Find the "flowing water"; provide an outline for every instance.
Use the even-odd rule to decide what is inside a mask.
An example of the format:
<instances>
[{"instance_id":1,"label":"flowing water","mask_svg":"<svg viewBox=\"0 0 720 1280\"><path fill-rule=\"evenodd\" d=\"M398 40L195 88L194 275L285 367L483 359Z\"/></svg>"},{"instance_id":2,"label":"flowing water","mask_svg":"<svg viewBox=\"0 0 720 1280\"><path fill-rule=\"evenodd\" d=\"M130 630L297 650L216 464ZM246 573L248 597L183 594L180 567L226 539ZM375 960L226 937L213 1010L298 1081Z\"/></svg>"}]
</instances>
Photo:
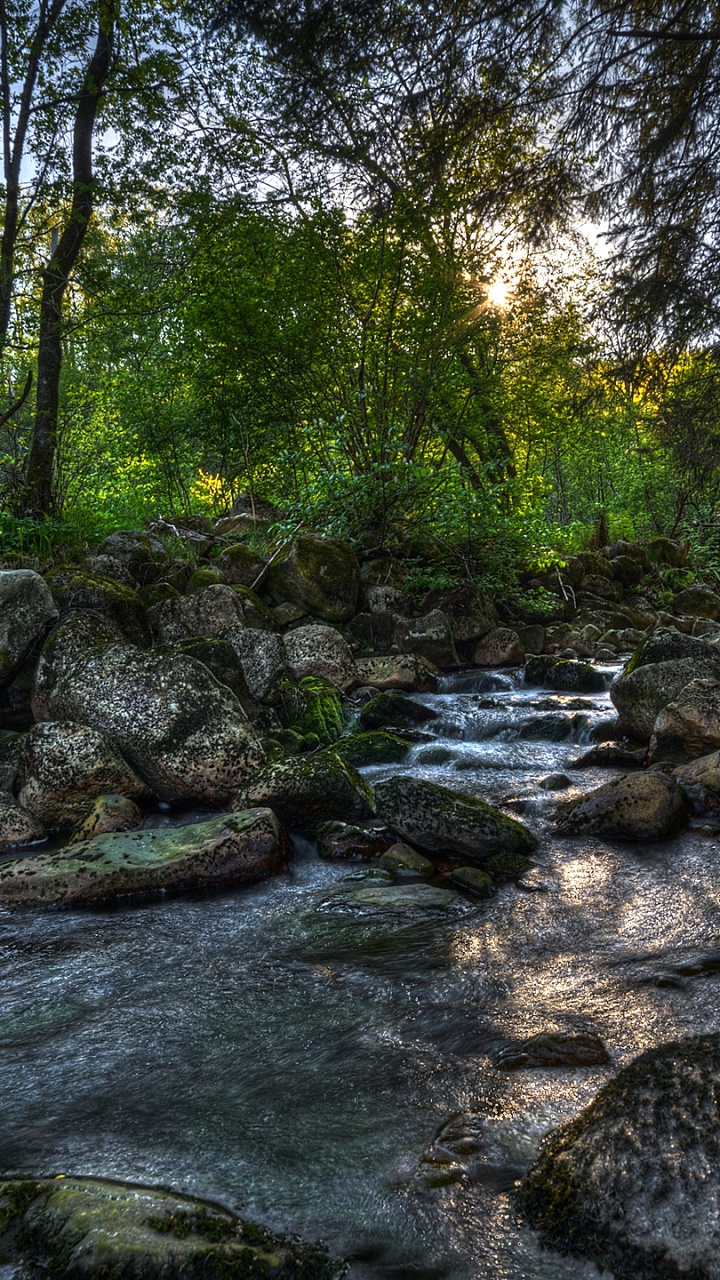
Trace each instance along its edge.
<instances>
[{"instance_id":1,"label":"flowing water","mask_svg":"<svg viewBox=\"0 0 720 1280\"><path fill-rule=\"evenodd\" d=\"M558 794L539 785L609 733L608 695L564 695L528 690L510 676L475 673L445 679L443 693L421 698L441 713L403 770L481 796L530 824L542 837L535 868L520 885L505 884L494 899L406 917L347 906L347 864L324 864L301 843L291 872L265 885L223 894L188 897L105 912L0 912L3 981L0 999L0 1170L92 1174L170 1186L230 1204L271 1227L325 1240L333 1251L350 1259L352 1280L446 1277L450 1280L598 1280L596 1269L542 1250L533 1234L517 1222L511 1190L545 1133L586 1104L613 1072L643 1049L688 1033L720 1028L720 869L718 837L698 831L659 845L554 839L549 819ZM611 1067L503 1072L492 1066L491 1050L511 1040L552 1029L595 1031L613 1057ZM608 770L571 771L568 795L608 780ZM453 1182L439 1186L437 1159L454 1162ZM398 769L368 769L370 782Z\"/></svg>"}]
</instances>

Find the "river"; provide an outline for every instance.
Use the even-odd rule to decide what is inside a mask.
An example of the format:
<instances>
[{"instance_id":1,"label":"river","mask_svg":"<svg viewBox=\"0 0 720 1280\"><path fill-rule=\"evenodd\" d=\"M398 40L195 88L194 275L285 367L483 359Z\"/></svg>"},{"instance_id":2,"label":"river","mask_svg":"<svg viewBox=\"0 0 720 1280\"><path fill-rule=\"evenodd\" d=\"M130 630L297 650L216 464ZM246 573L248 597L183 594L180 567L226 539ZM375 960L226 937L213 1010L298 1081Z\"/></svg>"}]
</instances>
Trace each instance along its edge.
<instances>
[{"instance_id":1,"label":"river","mask_svg":"<svg viewBox=\"0 0 720 1280\"><path fill-rule=\"evenodd\" d=\"M607 695L563 695L525 688L512 674L476 672L445 678L442 693L422 697L441 713L402 770L478 795L528 823L542 837L534 868L520 885L505 884L494 899L408 917L348 907L342 879L353 867L319 861L310 845L298 841L291 873L249 889L94 912L1 912L0 1081L2 1097L1 1170L91 1174L157 1184L218 1200L271 1227L325 1242L350 1261L351 1280L434 1280L598 1280L596 1268L541 1250L534 1234L517 1223L511 1188L545 1133L585 1105L614 1071L644 1049L684 1034L720 1029L720 868L718 836L705 828L664 843L638 845L554 838L550 815L559 795L540 786L605 734L612 710ZM613 1058L610 1067L503 1072L492 1064L493 1047L549 1029L595 1031ZM456 1117L443 1139L457 1154L456 1180L444 1185L426 1156L440 1127ZM570 771L570 795L609 779L608 770ZM365 770L370 781L399 770L395 767Z\"/></svg>"}]
</instances>

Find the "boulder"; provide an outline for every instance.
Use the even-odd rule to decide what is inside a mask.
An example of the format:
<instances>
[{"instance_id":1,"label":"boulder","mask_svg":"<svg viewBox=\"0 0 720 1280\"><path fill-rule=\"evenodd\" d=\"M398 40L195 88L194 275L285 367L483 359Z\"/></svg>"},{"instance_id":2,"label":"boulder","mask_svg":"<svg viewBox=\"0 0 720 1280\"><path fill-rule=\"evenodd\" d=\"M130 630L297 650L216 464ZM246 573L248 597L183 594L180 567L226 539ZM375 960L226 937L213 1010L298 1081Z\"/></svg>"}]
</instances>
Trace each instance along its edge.
<instances>
[{"instance_id":1,"label":"boulder","mask_svg":"<svg viewBox=\"0 0 720 1280\"><path fill-rule=\"evenodd\" d=\"M137 584L128 570L122 562L110 555L104 554L87 555L83 560L84 568L93 576L99 576L107 578L134 589Z\"/></svg>"},{"instance_id":2,"label":"boulder","mask_svg":"<svg viewBox=\"0 0 720 1280\"><path fill-rule=\"evenodd\" d=\"M477 640L498 626L500 620L497 610L480 588L469 582L450 589L433 589L425 596L422 607L427 614L440 609L449 622L455 644L463 644Z\"/></svg>"},{"instance_id":3,"label":"boulder","mask_svg":"<svg viewBox=\"0 0 720 1280\"><path fill-rule=\"evenodd\" d=\"M254 722L257 718L260 711L260 702L250 693L246 680L243 666L236 650L228 640L215 636L194 636L167 646L157 646L155 653L167 653L168 657L178 654L183 654L201 663L208 668L217 681L226 686L234 693L248 717Z\"/></svg>"},{"instance_id":4,"label":"boulder","mask_svg":"<svg viewBox=\"0 0 720 1280\"><path fill-rule=\"evenodd\" d=\"M284 728L296 731L303 738L313 734L320 744L327 745L335 742L341 735L344 725L344 718L342 702L336 685L320 677L306 676L297 683L287 677L283 680L277 711L281 723Z\"/></svg>"},{"instance_id":5,"label":"boulder","mask_svg":"<svg viewBox=\"0 0 720 1280\"><path fill-rule=\"evenodd\" d=\"M150 635L143 601L137 591L105 577L90 574L76 566L62 564L45 575L45 579L58 609L63 617L75 612L88 610L104 615L118 626L126 639L132 643L143 646L149 643Z\"/></svg>"},{"instance_id":6,"label":"boulder","mask_svg":"<svg viewBox=\"0 0 720 1280\"><path fill-rule=\"evenodd\" d=\"M439 714L433 709L406 697L397 690L378 693L363 705L359 718L362 728L367 730L382 729L387 727L405 729L414 727L436 719Z\"/></svg>"},{"instance_id":7,"label":"boulder","mask_svg":"<svg viewBox=\"0 0 720 1280\"><path fill-rule=\"evenodd\" d=\"M395 837L387 828L380 826L360 826L339 821L326 821L319 824L317 830L317 848L319 856L325 859L338 861L355 860L374 860L395 844Z\"/></svg>"},{"instance_id":8,"label":"boulder","mask_svg":"<svg viewBox=\"0 0 720 1280\"><path fill-rule=\"evenodd\" d=\"M259 769L237 794L232 808L240 810L257 806L268 806L292 830L314 830L319 822L335 819L346 821L358 821L374 816L372 791L355 770L330 749L309 756L299 757Z\"/></svg>"},{"instance_id":9,"label":"boulder","mask_svg":"<svg viewBox=\"0 0 720 1280\"><path fill-rule=\"evenodd\" d=\"M410 874L422 877L432 876L435 872L434 864L428 859L405 843L395 841L380 857L377 864L380 868L389 871L394 875Z\"/></svg>"},{"instance_id":10,"label":"boulder","mask_svg":"<svg viewBox=\"0 0 720 1280\"><path fill-rule=\"evenodd\" d=\"M524 1040L504 1046L492 1054L493 1063L502 1070L515 1070L531 1068L570 1067L586 1067L607 1064L610 1060L606 1047L596 1034L585 1032L541 1032Z\"/></svg>"},{"instance_id":11,"label":"boulder","mask_svg":"<svg viewBox=\"0 0 720 1280\"><path fill-rule=\"evenodd\" d=\"M171 656L119 645L87 654L58 680L48 703L52 718L85 724L107 735L128 761L163 800L187 804L225 804L246 776L262 764L265 755L236 696L226 687L218 683L206 666L182 654Z\"/></svg>"},{"instance_id":12,"label":"boulder","mask_svg":"<svg viewBox=\"0 0 720 1280\"><path fill-rule=\"evenodd\" d=\"M414 777L398 775L381 781L375 786L375 799L378 816L402 838L423 850L432 853L459 855L471 862L484 864L491 855L501 851L529 852L536 847L538 840L523 824L506 816L481 800Z\"/></svg>"},{"instance_id":13,"label":"boulder","mask_svg":"<svg viewBox=\"0 0 720 1280\"><path fill-rule=\"evenodd\" d=\"M30 569L0 570L0 688L10 685L32 647L42 635L48 625L57 619L58 611L49 588L41 576Z\"/></svg>"},{"instance_id":14,"label":"boulder","mask_svg":"<svg viewBox=\"0 0 720 1280\"><path fill-rule=\"evenodd\" d=\"M717 620L720 616L720 597L716 592L701 584L695 584L676 594L673 599L673 607L678 613L704 619Z\"/></svg>"},{"instance_id":15,"label":"boulder","mask_svg":"<svg viewBox=\"0 0 720 1280\"><path fill-rule=\"evenodd\" d=\"M663 1278L717 1280L720 1276L720 1221L717 1208L720 1197L720 1035L713 1033L667 1044L643 1053L621 1071L574 1120L555 1131L519 1192L520 1208L546 1244L559 1251L594 1260L604 1270L611 1270L618 1280L659 1280Z\"/></svg>"},{"instance_id":16,"label":"boulder","mask_svg":"<svg viewBox=\"0 0 720 1280\"><path fill-rule=\"evenodd\" d=\"M474 866L458 866L453 868L450 873L450 880L468 892L479 898L489 898L495 895L497 890L494 880L486 871Z\"/></svg>"},{"instance_id":17,"label":"boulder","mask_svg":"<svg viewBox=\"0 0 720 1280\"><path fill-rule=\"evenodd\" d=\"M677 834L688 821L687 808L683 792L672 779L659 772L642 771L614 779L585 796L568 802L559 812L559 828L566 834L597 834L608 838L627 839L636 841L665 839Z\"/></svg>"},{"instance_id":18,"label":"boulder","mask_svg":"<svg viewBox=\"0 0 720 1280\"><path fill-rule=\"evenodd\" d=\"M167 557L164 544L157 534L134 530L119 530L107 536L96 549L96 554L109 556L117 560L127 567L156 558Z\"/></svg>"},{"instance_id":19,"label":"boulder","mask_svg":"<svg viewBox=\"0 0 720 1280\"><path fill-rule=\"evenodd\" d=\"M20 761L24 734L12 732L0 733L0 792L7 793L15 793L20 769Z\"/></svg>"},{"instance_id":20,"label":"boulder","mask_svg":"<svg viewBox=\"0 0 720 1280\"><path fill-rule=\"evenodd\" d=\"M437 691L439 671L434 664L417 655L391 655L356 660L357 680L362 686L375 688L380 691L393 690L424 693Z\"/></svg>"},{"instance_id":21,"label":"boulder","mask_svg":"<svg viewBox=\"0 0 720 1280\"><path fill-rule=\"evenodd\" d=\"M176 893L225 885L253 882L267 877L287 864L289 853L288 839L273 812L257 807L251 811L226 814L204 822L179 827L114 833L100 836L60 851L0 864L0 901L9 905L36 904L67 908L103 905L123 898Z\"/></svg>"},{"instance_id":22,"label":"boulder","mask_svg":"<svg viewBox=\"0 0 720 1280\"><path fill-rule=\"evenodd\" d=\"M606 687L606 678L600 671L588 664L573 660L558 660L549 656L534 656L527 661L525 669L525 684L538 685L557 691L598 692L604 691Z\"/></svg>"},{"instance_id":23,"label":"boulder","mask_svg":"<svg viewBox=\"0 0 720 1280\"><path fill-rule=\"evenodd\" d=\"M651 761L681 761L695 758L720 747L720 680L697 679L686 685L675 700L663 708L656 719L650 744L649 757Z\"/></svg>"},{"instance_id":24,"label":"boulder","mask_svg":"<svg viewBox=\"0 0 720 1280\"><path fill-rule=\"evenodd\" d=\"M194 595L198 595L211 586L226 585L220 573L214 569L207 567L199 567L192 573L187 581L185 591L188 596Z\"/></svg>"},{"instance_id":25,"label":"boulder","mask_svg":"<svg viewBox=\"0 0 720 1280\"><path fill-rule=\"evenodd\" d=\"M308 613L330 622L348 621L355 612L360 582L360 571L357 559L349 545L339 539L322 539L307 534L296 537L267 571L266 582L277 604L288 601L301 605Z\"/></svg>"},{"instance_id":26,"label":"boulder","mask_svg":"<svg viewBox=\"0 0 720 1280\"><path fill-rule=\"evenodd\" d=\"M401 589L407 576L407 567L402 561L388 554L384 554L363 565L361 571L362 584L366 588L377 585L387 585Z\"/></svg>"},{"instance_id":27,"label":"boulder","mask_svg":"<svg viewBox=\"0 0 720 1280\"><path fill-rule=\"evenodd\" d=\"M46 832L38 817L13 799L12 795L0 792L0 855L43 840L47 837Z\"/></svg>"},{"instance_id":28,"label":"boulder","mask_svg":"<svg viewBox=\"0 0 720 1280\"><path fill-rule=\"evenodd\" d=\"M700 810L715 809L720 805L720 751L716 751L691 762L681 764L672 771L672 777L682 788Z\"/></svg>"},{"instance_id":29,"label":"boulder","mask_svg":"<svg viewBox=\"0 0 720 1280\"><path fill-rule=\"evenodd\" d=\"M629 673L623 672L611 685L610 696L619 714L618 733L644 743L649 743L658 716L663 709L677 698L688 684L697 679L709 679L720 680L720 654L714 654L711 649L709 657L694 658L690 657L639 666Z\"/></svg>"},{"instance_id":30,"label":"boulder","mask_svg":"<svg viewBox=\"0 0 720 1280\"><path fill-rule=\"evenodd\" d=\"M237 542L221 553L214 562L214 566L228 583L245 586L251 589L269 562L247 543Z\"/></svg>"},{"instance_id":31,"label":"boulder","mask_svg":"<svg viewBox=\"0 0 720 1280\"><path fill-rule=\"evenodd\" d=\"M144 817L142 810L131 800L124 796L108 794L99 796L91 808L73 830L69 844L81 843L100 835L108 834L113 832L134 830L143 823Z\"/></svg>"},{"instance_id":32,"label":"boulder","mask_svg":"<svg viewBox=\"0 0 720 1280\"><path fill-rule=\"evenodd\" d=\"M620 554L612 559L612 566L616 579L624 587L636 586L642 580L645 571L641 562L632 555Z\"/></svg>"},{"instance_id":33,"label":"boulder","mask_svg":"<svg viewBox=\"0 0 720 1280\"><path fill-rule=\"evenodd\" d=\"M407 593L392 586L380 585L366 587L365 594L367 608L370 613L392 613L403 616L409 615L413 610L412 600Z\"/></svg>"},{"instance_id":34,"label":"boulder","mask_svg":"<svg viewBox=\"0 0 720 1280\"><path fill-rule=\"evenodd\" d=\"M230 511L230 517L247 516L255 526L265 527L282 519L282 513L271 501L247 489L241 492L234 501Z\"/></svg>"},{"instance_id":35,"label":"boulder","mask_svg":"<svg viewBox=\"0 0 720 1280\"><path fill-rule=\"evenodd\" d=\"M263 630L276 631L279 624L273 612L262 600L258 595L247 586L235 585L233 589L241 604L244 622L246 627Z\"/></svg>"},{"instance_id":36,"label":"boulder","mask_svg":"<svg viewBox=\"0 0 720 1280\"><path fill-rule=\"evenodd\" d=\"M447 617L439 610L435 610L419 618L413 619L398 619L394 632L394 642L401 653L418 655L442 669L451 669L459 666L460 662L455 648L452 631Z\"/></svg>"},{"instance_id":37,"label":"boulder","mask_svg":"<svg viewBox=\"0 0 720 1280\"><path fill-rule=\"evenodd\" d=\"M475 648L472 659L473 665L481 667L514 666L522 665L525 660L525 654L517 632L506 628L496 628L479 640Z\"/></svg>"},{"instance_id":38,"label":"boulder","mask_svg":"<svg viewBox=\"0 0 720 1280\"><path fill-rule=\"evenodd\" d=\"M663 536L658 536L648 541L646 545L647 554L652 562L664 564L674 568L680 568L686 561L689 544L675 541Z\"/></svg>"},{"instance_id":39,"label":"boulder","mask_svg":"<svg viewBox=\"0 0 720 1280\"><path fill-rule=\"evenodd\" d=\"M225 638L230 643L241 662L248 689L257 700L266 705L273 705L280 698L283 679L287 676L287 663L285 645L282 637L275 633L242 627L232 627L226 634Z\"/></svg>"},{"instance_id":40,"label":"boulder","mask_svg":"<svg viewBox=\"0 0 720 1280\"><path fill-rule=\"evenodd\" d=\"M50 633L42 648L34 678L31 697L32 712L36 721L50 719L48 708L49 699L57 681L66 671L70 670L79 657L93 649L123 643L125 639L119 627L110 618L94 612L77 612L69 615Z\"/></svg>"},{"instance_id":41,"label":"boulder","mask_svg":"<svg viewBox=\"0 0 720 1280\"><path fill-rule=\"evenodd\" d=\"M356 768L401 762L406 759L413 744L406 739L384 731L369 731L349 735L341 738L334 744L334 749L339 756Z\"/></svg>"},{"instance_id":42,"label":"boulder","mask_svg":"<svg viewBox=\"0 0 720 1280\"><path fill-rule=\"evenodd\" d=\"M353 655L342 635L335 628L319 624L301 626L285 635L284 640L288 667L293 677L298 681L307 676L319 677L330 682L344 693L357 682L357 672Z\"/></svg>"},{"instance_id":43,"label":"boulder","mask_svg":"<svg viewBox=\"0 0 720 1280\"><path fill-rule=\"evenodd\" d=\"M352 619L348 626L348 634L366 648L371 650L376 654L384 654L396 647L395 640L396 629L408 621L394 612L384 612L380 613L360 612Z\"/></svg>"},{"instance_id":44,"label":"boulder","mask_svg":"<svg viewBox=\"0 0 720 1280\"><path fill-rule=\"evenodd\" d=\"M36 725L25 734L20 761L20 803L30 810L47 826L57 829L72 827L88 810L94 800L105 793L115 793L131 799L149 798L151 794L145 784L123 758L110 740L102 733L83 724L49 721Z\"/></svg>"},{"instance_id":45,"label":"boulder","mask_svg":"<svg viewBox=\"0 0 720 1280\"><path fill-rule=\"evenodd\" d=\"M0 1182L0 1248L4 1257L27 1265L28 1274L47 1274L56 1277L115 1277L124 1280L167 1280L171 1277L200 1277L207 1280L300 1280L301 1276L319 1280L341 1280L346 1268L333 1260L319 1247L273 1234L216 1204L151 1187L64 1176L44 1179L25 1178Z\"/></svg>"},{"instance_id":46,"label":"boulder","mask_svg":"<svg viewBox=\"0 0 720 1280\"><path fill-rule=\"evenodd\" d=\"M642 641L625 667L625 674L629 674L638 668L653 664L695 658L699 661L717 659L717 653L704 641L700 638L685 634L674 627L660 627Z\"/></svg>"},{"instance_id":47,"label":"boulder","mask_svg":"<svg viewBox=\"0 0 720 1280\"><path fill-rule=\"evenodd\" d=\"M198 593L169 599L148 609L148 618L154 634L161 643L173 643L197 636L211 636L222 637L232 628L245 625L242 603L232 587L220 583L206 587Z\"/></svg>"}]
</instances>

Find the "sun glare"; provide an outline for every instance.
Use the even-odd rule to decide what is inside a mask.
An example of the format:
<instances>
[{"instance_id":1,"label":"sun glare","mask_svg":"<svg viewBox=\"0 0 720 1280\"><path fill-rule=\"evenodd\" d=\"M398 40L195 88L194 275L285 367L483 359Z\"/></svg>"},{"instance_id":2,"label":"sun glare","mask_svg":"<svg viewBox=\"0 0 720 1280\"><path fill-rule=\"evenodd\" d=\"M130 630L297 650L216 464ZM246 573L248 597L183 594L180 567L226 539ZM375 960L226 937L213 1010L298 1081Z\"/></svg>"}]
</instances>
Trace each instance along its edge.
<instances>
[{"instance_id":1,"label":"sun glare","mask_svg":"<svg viewBox=\"0 0 720 1280\"><path fill-rule=\"evenodd\" d=\"M508 283L501 278L498 278L490 284L487 294L487 302L492 306L502 309L506 308L509 289Z\"/></svg>"}]
</instances>

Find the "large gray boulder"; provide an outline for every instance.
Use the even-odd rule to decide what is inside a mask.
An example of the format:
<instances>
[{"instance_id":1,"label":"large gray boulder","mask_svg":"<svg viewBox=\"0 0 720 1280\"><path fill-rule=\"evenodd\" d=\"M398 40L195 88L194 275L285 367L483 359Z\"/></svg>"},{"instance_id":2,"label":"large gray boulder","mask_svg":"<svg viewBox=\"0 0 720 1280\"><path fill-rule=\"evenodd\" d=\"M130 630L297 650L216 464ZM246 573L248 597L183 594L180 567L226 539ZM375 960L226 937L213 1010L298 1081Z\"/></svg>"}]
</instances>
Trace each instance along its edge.
<instances>
[{"instance_id":1,"label":"large gray boulder","mask_svg":"<svg viewBox=\"0 0 720 1280\"><path fill-rule=\"evenodd\" d=\"M266 705L272 705L279 700L283 680L287 673L287 657L283 638L275 633L243 627L234 627L225 634L225 639L231 644L241 663L248 689L254 698Z\"/></svg>"},{"instance_id":2,"label":"large gray boulder","mask_svg":"<svg viewBox=\"0 0 720 1280\"><path fill-rule=\"evenodd\" d=\"M720 597L716 592L701 584L695 584L676 594L673 600L673 607L680 614L714 620L720 617Z\"/></svg>"},{"instance_id":3,"label":"large gray boulder","mask_svg":"<svg viewBox=\"0 0 720 1280\"><path fill-rule=\"evenodd\" d=\"M20 762L20 803L33 813L49 828L69 828L85 815L95 799L104 794L117 794L132 799L148 798L151 794L145 784L123 758L110 740L102 733L86 725L51 721L35 725L24 736Z\"/></svg>"},{"instance_id":4,"label":"large gray boulder","mask_svg":"<svg viewBox=\"0 0 720 1280\"><path fill-rule=\"evenodd\" d=\"M43 826L38 817L13 799L12 795L0 792L0 854L11 852L23 847L44 840L46 834Z\"/></svg>"},{"instance_id":5,"label":"large gray boulder","mask_svg":"<svg viewBox=\"0 0 720 1280\"><path fill-rule=\"evenodd\" d=\"M223 637L231 628L244 625L244 615L241 599L229 585L215 584L206 588L199 593L168 599L151 607L148 611L148 618L154 634L161 643L174 643L198 636Z\"/></svg>"},{"instance_id":6,"label":"large gray boulder","mask_svg":"<svg viewBox=\"0 0 720 1280\"><path fill-rule=\"evenodd\" d=\"M33 683L31 701L32 711L36 721L49 720L48 703L50 695L57 681L63 673L71 669L80 656L95 648L108 647L113 644L124 643L125 639L119 627L109 618L98 613L89 611L70 614L49 635L42 648Z\"/></svg>"},{"instance_id":7,"label":"large gray boulder","mask_svg":"<svg viewBox=\"0 0 720 1280\"><path fill-rule=\"evenodd\" d=\"M622 1280L720 1280L720 1036L715 1032L648 1050L623 1069L572 1122L556 1130L524 1182L519 1195L521 1209L546 1244L562 1252L590 1259Z\"/></svg>"},{"instance_id":8,"label":"large gray boulder","mask_svg":"<svg viewBox=\"0 0 720 1280\"><path fill-rule=\"evenodd\" d=\"M707 652L698 657L685 657L636 666L620 675L610 688L610 696L619 714L618 733L644 743L649 743L658 716L664 707L675 700L689 683L698 679L720 680L720 655L705 645Z\"/></svg>"},{"instance_id":9,"label":"large gray boulder","mask_svg":"<svg viewBox=\"0 0 720 1280\"><path fill-rule=\"evenodd\" d=\"M19 670L27 654L49 624L58 618L58 611L49 588L41 576L30 569L0 571L0 688L10 684Z\"/></svg>"},{"instance_id":10,"label":"large gray boulder","mask_svg":"<svg viewBox=\"0 0 720 1280\"><path fill-rule=\"evenodd\" d=\"M569 802L560 812L559 827L567 834L582 834L591 833L610 838L627 839L635 841L664 839L676 835L688 821L687 807L681 788L670 778L659 772L642 771L614 779L585 796Z\"/></svg>"},{"instance_id":11,"label":"large gray boulder","mask_svg":"<svg viewBox=\"0 0 720 1280\"><path fill-rule=\"evenodd\" d=\"M132 643L143 645L149 643L150 635L144 604L138 592L106 577L91 574L76 565L60 565L46 574L46 581L52 593L55 603L63 617L74 612L90 610L104 615L118 625L126 639Z\"/></svg>"},{"instance_id":12,"label":"large gray boulder","mask_svg":"<svg viewBox=\"0 0 720 1280\"><path fill-rule=\"evenodd\" d=\"M240 789L234 803L234 808L243 809L257 805L270 807L291 830L314 830L319 823L330 820L358 821L374 816L372 791L354 768L343 760L331 748L321 752L268 765L259 771Z\"/></svg>"},{"instance_id":13,"label":"large gray boulder","mask_svg":"<svg viewBox=\"0 0 720 1280\"><path fill-rule=\"evenodd\" d=\"M683 761L695 758L720 747L720 680L697 679L687 684L674 701L663 708L656 719L650 744L650 760Z\"/></svg>"},{"instance_id":14,"label":"large gray boulder","mask_svg":"<svg viewBox=\"0 0 720 1280\"><path fill-rule=\"evenodd\" d=\"M288 601L301 605L308 613L330 622L348 621L355 613L360 583L360 571L357 559L350 546L341 540L333 538L322 539L308 534L303 534L294 539L269 569L265 581L277 603Z\"/></svg>"},{"instance_id":15,"label":"large gray boulder","mask_svg":"<svg viewBox=\"0 0 720 1280\"><path fill-rule=\"evenodd\" d=\"M145 652L131 646L116 645L102 651L92 650L59 679L48 701L51 718L89 725L105 734L162 800L188 804L226 804L245 778L264 762L264 753L238 700L229 689L217 682L207 667L183 654Z\"/></svg>"},{"instance_id":16,"label":"large gray boulder","mask_svg":"<svg viewBox=\"0 0 720 1280\"><path fill-rule=\"evenodd\" d=\"M326 625L310 624L288 632L284 638L288 667L293 677L298 681L307 676L317 676L329 681L343 692L358 682L357 670L352 652L343 637L336 629Z\"/></svg>"},{"instance_id":17,"label":"large gray boulder","mask_svg":"<svg viewBox=\"0 0 720 1280\"><path fill-rule=\"evenodd\" d=\"M535 848L538 842L533 833L521 823L508 817L476 797L463 794L418 778L402 775L382 780L375 786L375 803L378 816L394 831L413 845L431 853L460 855L471 862L481 864L494 854L502 851L527 852Z\"/></svg>"},{"instance_id":18,"label":"large gray boulder","mask_svg":"<svg viewBox=\"0 0 720 1280\"><path fill-rule=\"evenodd\" d=\"M10 905L40 904L66 908L101 905L127 897L139 897L162 892L166 894L260 880L280 869L289 859L288 839L273 812L259 807L253 811L222 815L205 822L173 828L120 832L100 836L60 851L0 864L0 901Z\"/></svg>"},{"instance_id":19,"label":"large gray boulder","mask_svg":"<svg viewBox=\"0 0 720 1280\"><path fill-rule=\"evenodd\" d=\"M489 632L477 642L473 654L473 665L481 667L514 666L522 665L525 660L525 653L517 632L508 628L495 628Z\"/></svg>"},{"instance_id":20,"label":"large gray boulder","mask_svg":"<svg viewBox=\"0 0 720 1280\"><path fill-rule=\"evenodd\" d=\"M201 1277L205 1280L268 1280L299 1280L299 1276L321 1280L341 1280L346 1267L330 1258L321 1248L278 1236L214 1204L151 1187L74 1177L36 1179L27 1177L0 1182L0 1247L3 1257L26 1265L28 1274L89 1280L114 1277L118 1280L162 1280L183 1277Z\"/></svg>"},{"instance_id":21,"label":"large gray boulder","mask_svg":"<svg viewBox=\"0 0 720 1280\"><path fill-rule=\"evenodd\" d=\"M446 615L441 610L435 610L419 618L411 619L398 619L394 632L395 644L402 654L413 654L425 659L441 669L451 669L460 665L454 642L452 629Z\"/></svg>"}]
</instances>

